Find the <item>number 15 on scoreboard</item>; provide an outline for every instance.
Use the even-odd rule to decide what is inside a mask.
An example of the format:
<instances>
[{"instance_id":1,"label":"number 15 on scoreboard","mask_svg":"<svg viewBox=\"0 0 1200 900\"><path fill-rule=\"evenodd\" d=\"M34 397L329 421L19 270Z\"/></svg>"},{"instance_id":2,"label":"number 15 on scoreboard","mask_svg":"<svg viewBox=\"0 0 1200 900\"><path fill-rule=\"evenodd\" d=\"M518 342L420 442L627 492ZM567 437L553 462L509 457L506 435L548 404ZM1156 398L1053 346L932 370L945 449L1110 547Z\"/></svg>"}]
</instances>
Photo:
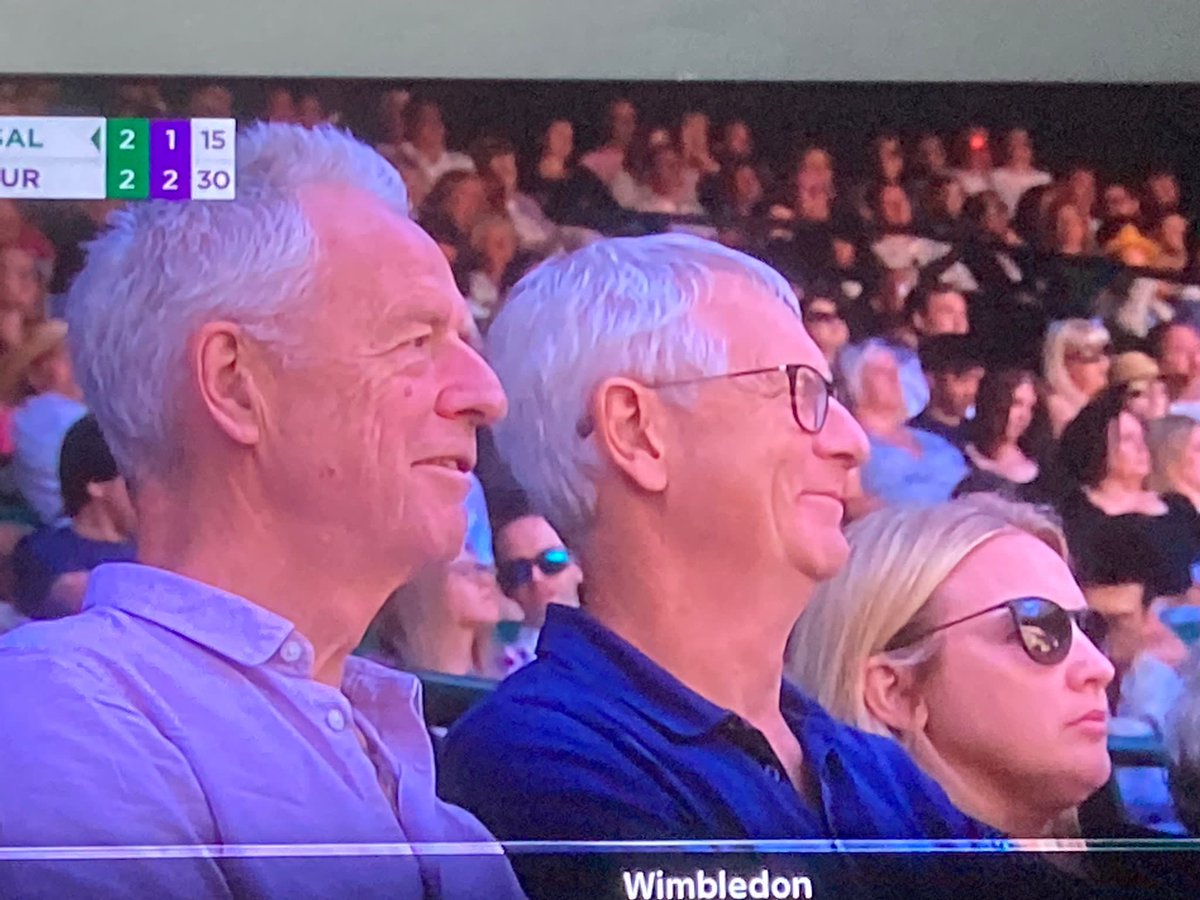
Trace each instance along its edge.
<instances>
[{"instance_id":1,"label":"number 15 on scoreboard","mask_svg":"<svg viewBox=\"0 0 1200 900\"><path fill-rule=\"evenodd\" d=\"M191 119L190 123L191 169L191 198L199 200L233 200L236 192L235 144L236 140L236 125L233 119Z\"/></svg>"}]
</instances>

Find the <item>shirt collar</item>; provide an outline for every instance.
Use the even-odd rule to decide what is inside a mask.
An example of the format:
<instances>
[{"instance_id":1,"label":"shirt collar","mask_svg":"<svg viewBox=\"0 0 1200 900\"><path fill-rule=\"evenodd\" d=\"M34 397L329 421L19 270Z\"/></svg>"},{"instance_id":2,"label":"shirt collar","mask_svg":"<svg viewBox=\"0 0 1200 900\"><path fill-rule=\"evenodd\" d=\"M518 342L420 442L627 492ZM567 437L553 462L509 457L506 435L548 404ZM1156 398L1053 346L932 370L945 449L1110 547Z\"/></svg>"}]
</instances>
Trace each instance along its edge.
<instances>
[{"instance_id":1,"label":"shirt collar","mask_svg":"<svg viewBox=\"0 0 1200 900\"><path fill-rule=\"evenodd\" d=\"M545 654L564 664L591 687L595 695L618 702L655 724L685 738L694 738L714 729L736 714L699 695L618 635L598 622L584 610L551 603L538 645L538 656Z\"/></svg>"},{"instance_id":2,"label":"shirt collar","mask_svg":"<svg viewBox=\"0 0 1200 900\"><path fill-rule=\"evenodd\" d=\"M135 563L109 563L97 567L90 576L82 608L114 608L162 627L245 666L260 666L271 658L296 628L291 622L239 596L166 570Z\"/></svg>"}]
</instances>

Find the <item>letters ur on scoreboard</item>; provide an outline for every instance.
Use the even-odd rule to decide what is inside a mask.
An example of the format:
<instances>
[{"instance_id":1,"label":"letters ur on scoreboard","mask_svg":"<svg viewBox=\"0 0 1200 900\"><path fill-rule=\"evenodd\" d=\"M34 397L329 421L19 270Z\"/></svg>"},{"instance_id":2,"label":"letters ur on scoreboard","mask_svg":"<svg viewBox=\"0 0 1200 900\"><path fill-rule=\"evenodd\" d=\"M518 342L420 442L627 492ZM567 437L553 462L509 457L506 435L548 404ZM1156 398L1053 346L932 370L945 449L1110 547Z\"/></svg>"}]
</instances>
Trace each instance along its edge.
<instances>
[{"instance_id":1,"label":"letters ur on scoreboard","mask_svg":"<svg viewBox=\"0 0 1200 900\"><path fill-rule=\"evenodd\" d=\"M11 148L30 149L43 149L44 145L38 138L36 128L0 128L0 152ZM27 167L0 167L0 186L11 188L22 188L35 189L39 187L40 172L36 169Z\"/></svg>"}]
</instances>

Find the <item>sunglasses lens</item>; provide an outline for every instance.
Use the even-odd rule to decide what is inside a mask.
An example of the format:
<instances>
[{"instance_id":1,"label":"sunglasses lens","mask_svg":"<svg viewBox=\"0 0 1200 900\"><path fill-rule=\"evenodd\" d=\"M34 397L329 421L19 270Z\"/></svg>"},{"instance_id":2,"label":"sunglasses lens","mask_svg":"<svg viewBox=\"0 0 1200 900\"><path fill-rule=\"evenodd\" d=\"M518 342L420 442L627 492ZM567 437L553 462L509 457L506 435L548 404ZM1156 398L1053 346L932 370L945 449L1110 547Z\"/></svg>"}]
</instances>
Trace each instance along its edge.
<instances>
[{"instance_id":1,"label":"sunglasses lens","mask_svg":"<svg viewBox=\"0 0 1200 900\"><path fill-rule=\"evenodd\" d=\"M556 575L562 572L570 565L571 559L568 551L561 548L544 551L539 557L537 561L538 566L545 575L550 576Z\"/></svg>"},{"instance_id":2,"label":"sunglasses lens","mask_svg":"<svg viewBox=\"0 0 1200 900\"><path fill-rule=\"evenodd\" d=\"M1043 665L1053 665L1062 661L1070 650L1072 635L1072 619L1068 612L1049 600L1037 598L1014 601L1011 607L1024 649L1032 660Z\"/></svg>"}]
</instances>

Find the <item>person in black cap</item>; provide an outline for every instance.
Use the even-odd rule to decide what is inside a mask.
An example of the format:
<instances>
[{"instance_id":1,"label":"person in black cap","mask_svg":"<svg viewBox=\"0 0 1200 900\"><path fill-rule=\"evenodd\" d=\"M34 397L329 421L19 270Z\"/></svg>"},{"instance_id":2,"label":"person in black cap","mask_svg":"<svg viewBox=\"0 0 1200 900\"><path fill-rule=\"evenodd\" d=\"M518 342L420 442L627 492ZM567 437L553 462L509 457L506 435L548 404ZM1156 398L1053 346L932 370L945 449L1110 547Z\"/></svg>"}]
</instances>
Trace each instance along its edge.
<instances>
[{"instance_id":1,"label":"person in black cap","mask_svg":"<svg viewBox=\"0 0 1200 900\"><path fill-rule=\"evenodd\" d=\"M909 422L909 426L927 431L942 437L960 450L964 449L968 440L966 427L967 415L974 404L979 385L985 371L977 342L973 337L962 334L940 334L923 339L919 349L920 363L929 385L930 399L928 406Z\"/></svg>"},{"instance_id":2,"label":"person in black cap","mask_svg":"<svg viewBox=\"0 0 1200 900\"><path fill-rule=\"evenodd\" d=\"M25 616L37 619L59 618L79 611L88 572L102 563L135 560L135 549L132 541L137 518L125 483L94 417L87 414L68 431L62 446L59 468L65 511L72 521L63 527L47 526L23 538L14 549L12 562L15 585L15 605Z\"/></svg>"}]
</instances>

